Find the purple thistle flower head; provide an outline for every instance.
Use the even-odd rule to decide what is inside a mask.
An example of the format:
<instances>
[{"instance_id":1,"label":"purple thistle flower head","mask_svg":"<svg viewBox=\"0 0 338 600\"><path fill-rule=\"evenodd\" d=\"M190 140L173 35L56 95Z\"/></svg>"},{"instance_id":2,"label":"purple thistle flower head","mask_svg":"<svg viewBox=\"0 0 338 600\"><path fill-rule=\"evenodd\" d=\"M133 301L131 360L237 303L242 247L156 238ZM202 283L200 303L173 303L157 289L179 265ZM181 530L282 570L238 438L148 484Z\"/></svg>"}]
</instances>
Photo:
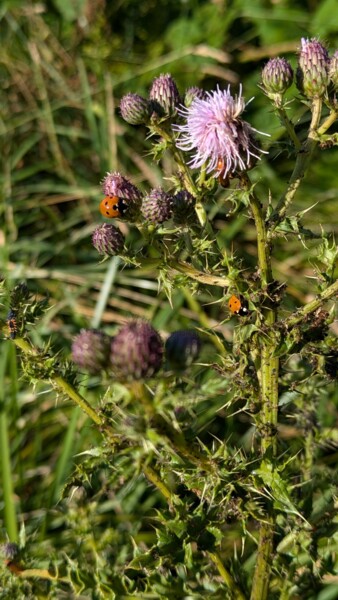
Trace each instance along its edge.
<instances>
[{"instance_id":1,"label":"purple thistle flower head","mask_svg":"<svg viewBox=\"0 0 338 600\"><path fill-rule=\"evenodd\" d=\"M216 91L206 93L206 99L195 98L189 108L182 107L178 110L179 114L187 120L184 125L174 125L173 129L179 133L177 146L184 151L196 151L188 164L193 168L199 168L205 165L207 173L214 171L215 178L222 173L223 177L229 172L234 172L246 170L252 165L252 158L260 158L259 153L263 152L255 145L253 132L257 131L239 117L245 109L245 102L241 94L241 86L238 96L233 97L230 92L230 85L227 90L220 90L218 86Z\"/></svg>"}]
</instances>

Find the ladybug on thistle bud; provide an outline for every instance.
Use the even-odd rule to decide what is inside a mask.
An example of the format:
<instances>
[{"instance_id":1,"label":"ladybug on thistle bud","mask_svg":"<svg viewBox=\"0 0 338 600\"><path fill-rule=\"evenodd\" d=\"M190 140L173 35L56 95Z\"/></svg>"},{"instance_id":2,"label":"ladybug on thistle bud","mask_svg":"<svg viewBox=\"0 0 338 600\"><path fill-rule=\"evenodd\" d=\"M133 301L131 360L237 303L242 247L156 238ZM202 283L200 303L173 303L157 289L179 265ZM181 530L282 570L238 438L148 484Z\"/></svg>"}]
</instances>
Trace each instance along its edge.
<instances>
[{"instance_id":1,"label":"ladybug on thistle bud","mask_svg":"<svg viewBox=\"0 0 338 600\"><path fill-rule=\"evenodd\" d=\"M241 316L246 316L250 313L249 312L248 308L244 299L235 295L232 295L229 300L228 305L230 311L232 315Z\"/></svg>"},{"instance_id":2,"label":"ladybug on thistle bud","mask_svg":"<svg viewBox=\"0 0 338 600\"><path fill-rule=\"evenodd\" d=\"M116 196L106 196L101 202L99 206L100 211L103 216L107 218L123 218L124 215L127 208L127 205L123 199Z\"/></svg>"}]
</instances>

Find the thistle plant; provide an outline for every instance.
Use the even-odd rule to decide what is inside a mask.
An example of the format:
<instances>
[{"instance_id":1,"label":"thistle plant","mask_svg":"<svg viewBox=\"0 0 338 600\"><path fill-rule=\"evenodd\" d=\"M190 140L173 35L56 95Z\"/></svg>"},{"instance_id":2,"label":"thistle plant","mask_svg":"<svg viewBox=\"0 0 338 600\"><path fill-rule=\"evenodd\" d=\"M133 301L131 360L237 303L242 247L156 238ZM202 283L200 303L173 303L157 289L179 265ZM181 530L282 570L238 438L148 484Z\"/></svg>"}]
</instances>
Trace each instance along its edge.
<instances>
[{"instance_id":1,"label":"thistle plant","mask_svg":"<svg viewBox=\"0 0 338 600\"><path fill-rule=\"evenodd\" d=\"M49 364L52 348L37 348L31 343L27 317L39 318L40 312L26 296L27 311L22 309L23 287L11 295L8 307L17 315L18 331L11 341L21 350L23 372L34 382L47 379L62 397L68 397L80 407L103 436L99 457L87 467L95 471L101 461L110 471L111 494L115 494L126 480L131 488L139 477L157 490L160 500L150 519L157 538L150 543L129 539L123 559L104 563L106 597L202 598L259 599L315 598L327 578L337 577L337 540L333 533L338 480L327 464L318 468L323 446L335 443L321 423L320 396L337 378L338 342L333 330L334 301L338 293L336 246L331 232L312 231L304 226L304 214L296 210L294 200L316 152L338 144L333 127L337 120L337 51L331 56L319 40L301 40L295 84L290 63L281 57L272 59L264 66L259 87L265 95L267 110L274 110L284 127L294 166L279 198L271 197L267 184L251 177L251 169L258 169L270 152L270 131L259 131L245 119L245 90L228 88L205 91L193 87L181 93L169 73L154 79L147 99L131 92L121 99L121 117L132 126L145 125L153 142L153 158L158 162L165 152L171 154L176 172L156 189L139 189L125 173L107 173L101 186L106 200L115 199L114 225L100 221L91 241L101 257L120 255L126 266L151 267L157 271L159 285L170 297L178 286L183 289L187 303L199 317L198 327L166 332L157 330L149 321L129 319L117 331L83 330L74 338L71 358L59 356ZM315 273L310 299L293 311L288 308L285 282L275 279L273 265L275 245L296 234L300 244L310 244ZM233 204L254 225L255 265L245 263L220 241L214 218L215 198L227 208ZM206 293L212 298L217 289L221 323L233 324L231 340L212 324L198 295ZM95 407L78 390L84 370L101 379L104 392ZM308 111L309 125L305 139L299 135L289 107L298 103ZM139 230L142 242L126 249L123 235L118 228L119 220ZM75 576L69 569L61 581L75 585ZM325 498L321 492L324 479L331 481ZM228 426L236 418L236 427L228 436Z\"/></svg>"}]
</instances>

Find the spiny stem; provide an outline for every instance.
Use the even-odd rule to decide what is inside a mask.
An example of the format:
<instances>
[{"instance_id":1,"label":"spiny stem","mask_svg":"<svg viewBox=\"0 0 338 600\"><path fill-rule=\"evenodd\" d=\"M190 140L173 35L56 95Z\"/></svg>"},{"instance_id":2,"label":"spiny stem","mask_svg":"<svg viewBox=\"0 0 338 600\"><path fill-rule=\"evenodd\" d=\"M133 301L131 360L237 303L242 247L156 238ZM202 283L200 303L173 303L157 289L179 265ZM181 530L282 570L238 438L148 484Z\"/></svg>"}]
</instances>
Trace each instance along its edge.
<instances>
[{"instance_id":1,"label":"spiny stem","mask_svg":"<svg viewBox=\"0 0 338 600\"><path fill-rule=\"evenodd\" d=\"M321 115L322 105L322 100L319 98L315 98L312 103L312 116L307 139L303 147L298 153L294 169L290 179L289 185L287 189L280 199L269 220L270 226L270 234L283 219L289 206L290 205L299 186L304 176L311 159L313 151L318 143L317 137L318 133L318 128Z\"/></svg>"},{"instance_id":2,"label":"spiny stem","mask_svg":"<svg viewBox=\"0 0 338 600\"><path fill-rule=\"evenodd\" d=\"M316 298L310 302L306 304L301 308L282 321L282 324L288 329L289 329L298 324L307 316L314 312L316 310L326 301L338 294L338 280L329 286L322 292L318 294Z\"/></svg>"},{"instance_id":3,"label":"spiny stem","mask_svg":"<svg viewBox=\"0 0 338 600\"><path fill-rule=\"evenodd\" d=\"M294 127L292 123L288 117L286 111L284 107L278 107L277 110L282 123L284 126L289 136L293 143L296 150L299 151L301 147L301 143L295 131Z\"/></svg>"},{"instance_id":4,"label":"spiny stem","mask_svg":"<svg viewBox=\"0 0 338 600\"><path fill-rule=\"evenodd\" d=\"M228 588L232 598L235 600L246 600L245 596L236 583L231 574L225 567L221 558L218 552L214 551L215 552L208 552L208 554L211 559L217 567L218 570Z\"/></svg>"}]
</instances>

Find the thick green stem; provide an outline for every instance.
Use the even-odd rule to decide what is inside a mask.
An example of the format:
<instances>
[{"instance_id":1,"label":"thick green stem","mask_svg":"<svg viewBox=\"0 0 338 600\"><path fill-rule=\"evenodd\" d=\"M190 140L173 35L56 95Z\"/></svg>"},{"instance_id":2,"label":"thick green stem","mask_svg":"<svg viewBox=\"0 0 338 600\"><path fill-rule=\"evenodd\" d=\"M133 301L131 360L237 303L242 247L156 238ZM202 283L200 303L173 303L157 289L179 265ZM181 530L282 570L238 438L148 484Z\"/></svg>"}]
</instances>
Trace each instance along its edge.
<instances>
[{"instance_id":1,"label":"thick green stem","mask_svg":"<svg viewBox=\"0 0 338 600\"><path fill-rule=\"evenodd\" d=\"M262 406L260 416L261 450L263 456L271 447L276 454L276 431L278 412L278 384L279 366L278 359L274 357L275 343L273 336L262 335L261 340L260 381ZM273 548L273 541L274 521L273 516L267 515L264 522L260 524L260 529L256 563L252 587L251 600L268 600L269 584L271 564L271 555ZM262 290L268 292L268 287L273 281L270 251L264 219L260 202L251 189L250 194L250 204L256 227L258 259ZM264 325L273 326L277 318L277 312L274 306L268 303L263 311ZM246 188L250 191L250 183L248 177L245 181Z\"/></svg>"},{"instance_id":2,"label":"thick green stem","mask_svg":"<svg viewBox=\"0 0 338 600\"><path fill-rule=\"evenodd\" d=\"M270 576L271 560L273 549L273 519L269 517L269 522L261 524L259 536L258 549L255 570L252 586L252 592L249 600L265 600L269 598L269 582Z\"/></svg>"}]
</instances>

